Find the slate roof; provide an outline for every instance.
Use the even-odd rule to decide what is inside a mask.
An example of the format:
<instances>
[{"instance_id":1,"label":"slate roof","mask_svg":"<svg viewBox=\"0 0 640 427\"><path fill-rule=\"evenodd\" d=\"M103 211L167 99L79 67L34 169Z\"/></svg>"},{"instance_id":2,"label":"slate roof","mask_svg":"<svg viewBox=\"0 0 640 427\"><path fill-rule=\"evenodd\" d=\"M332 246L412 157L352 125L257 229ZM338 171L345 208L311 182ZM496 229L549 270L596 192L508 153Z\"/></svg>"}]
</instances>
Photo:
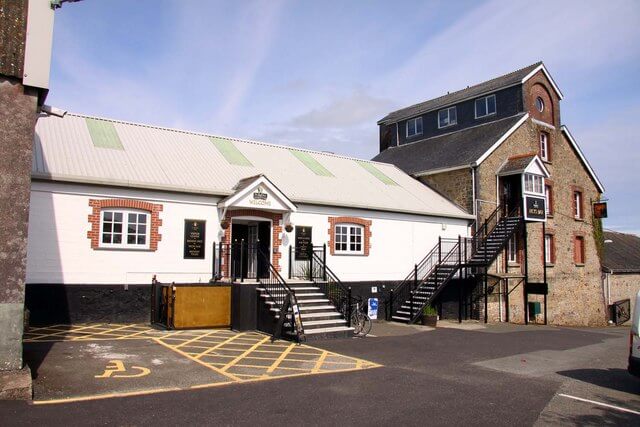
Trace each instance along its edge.
<instances>
[{"instance_id":1,"label":"slate roof","mask_svg":"<svg viewBox=\"0 0 640 427\"><path fill-rule=\"evenodd\" d=\"M237 190L236 185L244 185L241 180L263 174L293 202L298 203L356 208L431 216L470 219L470 215L441 195L408 175L395 166L338 155L258 142L87 116L50 109L51 113L40 115L37 122L33 148L32 178L37 179L202 194L225 197ZM331 176L318 175L293 154L292 150L304 152L331 172ZM117 140L117 144L98 144L104 140L108 142ZM88 124L101 125L92 130Z\"/></svg>"},{"instance_id":2,"label":"slate roof","mask_svg":"<svg viewBox=\"0 0 640 427\"><path fill-rule=\"evenodd\" d=\"M498 175L510 175L515 174L522 173L536 156L536 154L529 154L531 155L520 156L509 158L501 168L498 172Z\"/></svg>"},{"instance_id":3,"label":"slate roof","mask_svg":"<svg viewBox=\"0 0 640 427\"><path fill-rule=\"evenodd\" d=\"M375 156L374 161L394 164L407 173L414 175L425 171L471 165L490 149L498 140L526 114L519 114L510 117L454 132L387 149Z\"/></svg>"},{"instance_id":4,"label":"slate roof","mask_svg":"<svg viewBox=\"0 0 640 427\"><path fill-rule=\"evenodd\" d=\"M640 237L636 235L616 232L608 230L604 230L604 239L612 241L604 244L604 257L603 268L614 273L640 273Z\"/></svg>"},{"instance_id":5,"label":"slate roof","mask_svg":"<svg viewBox=\"0 0 640 427\"><path fill-rule=\"evenodd\" d=\"M454 104L466 99L478 96L520 83L525 77L542 64L541 61L534 64L473 86L436 98L391 112L377 122L380 124L385 124L392 123L430 111L442 108L449 105Z\"/></svg>"}]
</instances>

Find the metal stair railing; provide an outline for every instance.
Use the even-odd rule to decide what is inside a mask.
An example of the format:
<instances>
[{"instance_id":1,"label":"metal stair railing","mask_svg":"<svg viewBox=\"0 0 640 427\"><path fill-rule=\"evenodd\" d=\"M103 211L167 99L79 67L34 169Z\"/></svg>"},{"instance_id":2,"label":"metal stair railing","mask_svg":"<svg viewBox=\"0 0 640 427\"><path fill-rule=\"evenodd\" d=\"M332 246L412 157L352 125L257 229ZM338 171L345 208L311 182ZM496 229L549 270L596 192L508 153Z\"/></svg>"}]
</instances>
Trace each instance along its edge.
<instances>
[{"instance_id":1,"label":"metal stair railing","mask_svg":"<svg viewBox=\"0 0 640 427\"><path fill-rule=\"evenodd\" d=\"M458 240L454 239L439 238L438 242L418 264L415 264L411 272L393 289L389 292L389 296L387 302L390 308L388 311L388 320L399 310L403 304L411 299L413 292L423 284L435 268L443 259L457 244Z\"/></svg>"},{"instance_id":2,"label":"metal stair railing","mask_svg":"<svg viewBox=\"0 0 640 427\"><path fill-rule=\"evenodd\" d=\"M274 304L278 311L281 311L282 306L288 298L292 303L292 307L290 312L291 318L290 326L292 330L296 335L299 342L304 334L304 328L301 316L297 308L298 304L294 293L271 262L268 256L258 247L257 252L258 256L268 268L268 274L264 277L258 277L257 279L263 289L269 298Z\"/></svg>"},{"instance_id":3,"label":"metal stair railing","mask_svg":"<svg viewBox=\"0 0 640 427\"><path fill-rule=\"evenodd\" d=\"M505 215L505 209L501 204L492 212L466 246L465 251L467 251L467 259L472 259L477 253L482 253L482 263L477 265L487 266L490 265L504 248L512 236L519 230L523 223L523 219L520 213L520 208L516 207L512 211ZM508 227L507 220L518 218L518 224L507 235L500 238L494 238L497 232L502 230L507 231ZM493 254L489 257L489 241L498 242L498 246L494 247Z\"/></svg>"},{"instance_id":4,"label":"metal stair railing","mask_svg":"<svg viewBox=\"0 0 640 427\"><path fill-rule=\"evenodd\" d=\"M347 327L351 326L351 313L353 304L352 291L351 287L347 287L342 283L331 269L326 265L326 250L322 252L322 259L315 251L311 253L312 260L312 264L316 267L312 269L311 279L318 288L325 294L332 304L341 314L347 322Z\"/></svg>"}]
</instances>

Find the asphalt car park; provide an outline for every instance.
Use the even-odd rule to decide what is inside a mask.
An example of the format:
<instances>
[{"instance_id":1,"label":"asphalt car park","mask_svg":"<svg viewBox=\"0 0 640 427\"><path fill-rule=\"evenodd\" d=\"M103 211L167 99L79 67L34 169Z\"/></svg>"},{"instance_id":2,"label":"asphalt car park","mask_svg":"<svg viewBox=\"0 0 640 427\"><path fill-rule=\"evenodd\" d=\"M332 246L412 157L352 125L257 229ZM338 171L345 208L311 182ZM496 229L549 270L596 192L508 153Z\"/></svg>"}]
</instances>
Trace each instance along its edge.
<instances>
[{"instance_id":1,"label":"asphalt car park","mask_svg":"<svg viewBox=\"0 0 640 427\"><path fill-rule=\"evenodd\" d=\"M350 368L338 369L323 375L313 375L309 364L305 375L292 374L267 380L247 379L242 381L222 380L218 386L194 387L176 383L178 390L129 394L123 389L117 390L123 397L102 398L108 390L93 390L100 398L64 402L50 391L48 404L27 404L23 402L0 402L0 412L6 425L32 423L59 424L174 425L180 423L227 425L248 424L270 425L292 422L314 425L388 425L401 423L405 425L637 425L640 421L640 381L626 372L628 349L628 328L581 329L538 326L463 324L440 323L436 329L379 322L374 325L371 338L318 341L308 346L293 346L290 352L308 347L304 352L341 356L353 361ZM173 352L158 356L163 364L154 365L146 360L114 357L136 352L135 347L104 349L103 357L82 378L104 375L108 365L113 373L141 374L132 367L149 368L152 373L173 362L163 359L176 352L154 342L154 348ZM97 336L95 341L80 339L54 342L53 346L81 345L143 342L149 338L133 339ZM36 383L44 380L47 355L43 364L36 368ZM233 360L261 340L255 333L254 343L237 352ZM357 369L357 362L370 364L367 369ZM123 360L124 373L116 363L111 360ZM277 340L274 345L288 346L293 344ZM210 384L210 378L197 379L203 384ZM179 378L178 372L168 373L168 377ZM223 372L238 373L242 371L229 368ZM159 376L157 387L166 387ZM41 336L37 345L47 345ZM241 361L240 365L262 365ZM180 347L187 350L192 341ZM112 378L119 381L129 381L124 378ZM184 356L184 363L193 361Z\"/></svg>"}]
</instances>

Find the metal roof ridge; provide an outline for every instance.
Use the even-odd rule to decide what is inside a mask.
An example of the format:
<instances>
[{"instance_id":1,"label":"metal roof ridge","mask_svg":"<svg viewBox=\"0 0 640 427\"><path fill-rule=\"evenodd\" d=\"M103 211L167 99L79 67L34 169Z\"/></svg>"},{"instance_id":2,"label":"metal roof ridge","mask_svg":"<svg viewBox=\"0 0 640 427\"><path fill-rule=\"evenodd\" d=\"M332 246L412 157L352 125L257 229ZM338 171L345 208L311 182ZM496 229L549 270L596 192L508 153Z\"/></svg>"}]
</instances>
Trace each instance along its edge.
<instances>
[{"instance_id":1,"label":"metal roof ridge","mask_svg":"<svg viewBox=\"0 0 640 427\"><path fill-rule=\"evenodd\" d=\"M103 117L95 116L72 112L67 112L64 116L71 116L101 120L127 125L136 126L181 133L206 137L211 137L225 139L238 142L247 143L288 150L292 149L310 153L323 155L331 157L344 159L348 160L359 161L387 166L390 164L351 156L304 148L266 142L257 140L240 138L195 131L141 123Z\"/></svg>"}]
</instances>

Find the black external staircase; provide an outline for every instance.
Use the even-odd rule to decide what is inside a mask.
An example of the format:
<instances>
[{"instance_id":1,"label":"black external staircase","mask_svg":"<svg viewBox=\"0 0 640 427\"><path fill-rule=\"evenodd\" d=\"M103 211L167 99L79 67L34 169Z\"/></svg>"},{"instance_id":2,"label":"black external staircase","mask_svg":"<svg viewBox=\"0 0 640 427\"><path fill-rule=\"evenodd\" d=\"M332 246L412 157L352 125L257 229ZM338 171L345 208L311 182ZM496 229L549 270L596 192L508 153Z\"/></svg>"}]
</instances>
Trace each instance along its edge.
<instances>
[{"instance_id":1,"label":"black external staircase","mask_svg":"<svg viewBox=\"0 0 640 427\"><path fill-rule=\"evenodd\" d=\"M432 302L454 277L459 277L463 274L487 268L504 248L513 235L517 232L524 222L519 209L514 210L507 214L503 207L499 206L488 217L472 238L445 239L440 237L437 245L421 260L399 285L390 292L389 299L390 308L388 320L409 323L414 323L421 317L423 308Z\"/></svg>"}]
</instances>

